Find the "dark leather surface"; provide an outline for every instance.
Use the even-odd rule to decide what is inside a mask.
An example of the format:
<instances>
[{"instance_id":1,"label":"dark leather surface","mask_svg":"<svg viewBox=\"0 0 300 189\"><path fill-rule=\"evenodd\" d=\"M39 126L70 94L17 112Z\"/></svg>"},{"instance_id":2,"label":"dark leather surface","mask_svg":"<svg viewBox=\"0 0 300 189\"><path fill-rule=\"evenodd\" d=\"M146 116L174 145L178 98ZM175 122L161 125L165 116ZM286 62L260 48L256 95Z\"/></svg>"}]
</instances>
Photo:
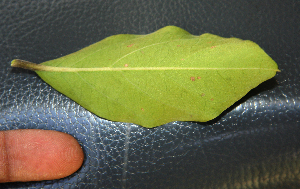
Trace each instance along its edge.
<instances>
[{"instance_id":1,"label":"dark leather surface","mask_svg":"<svg viewBox=\"0 0 300 189\"><path fill-rule=\"evenodd\" d=\"M29 128L38 129L49 129L69 133L79 141L85 151L85 159L82 168L67 178L51 181L0 184L0 188L182 188L209 188L241 186L248 183L250 188L279 187L299 187L299 177L289 180L289 176L297 176L293 170L299 165L300 135L300 41L299 37L300 27L300 4L298 0L283 1L279 0L229 1L218 0L212 1L149 0L145 1L93 0L62 1L2 0L0 4L0 118L0 129L4 130ZM176 25L196 35L208 32L225 37L235 37L252 40L260 45L277 63L281 71L272 79L265 82L253 90L244 98L216 119L207 123L181 122L174 122L152 129L148 129L132 124L118 123L105 120L92 114L42 81L34 72L10 68L11 59L18 58L38 63L71 53L109 36L120 33L143 34L149 33L168 25ZM286 172L281 170L289 168ZM270 185L262 185L263 182Z\"/></svg>"}]
</instances>

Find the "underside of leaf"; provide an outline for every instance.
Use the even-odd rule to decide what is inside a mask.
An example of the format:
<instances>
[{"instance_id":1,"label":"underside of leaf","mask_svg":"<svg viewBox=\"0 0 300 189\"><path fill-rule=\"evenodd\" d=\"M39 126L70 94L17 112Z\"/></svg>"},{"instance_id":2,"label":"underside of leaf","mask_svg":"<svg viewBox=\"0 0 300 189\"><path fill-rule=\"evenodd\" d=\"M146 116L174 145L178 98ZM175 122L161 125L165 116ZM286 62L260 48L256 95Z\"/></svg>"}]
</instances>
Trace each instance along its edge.
<instances>
[{"instance_id":1,"label":"underside of leaf","mask_svg":"<svg viewBox=\"0 0 300 189\"><path fill-rule=\"evenodd\" d=\"M278 69L277 64L256 44L250 41L233 38L224 38L210 34L195 36L175 26L169 26L147 35L137 35L123 34L112 36L72 54L40 64L35 64L20 60L12 60L12 66L34 70L45 81L57 90L74 100L88 110L103 118L114 121L129 122L150 128L174 121L193 121L206 122L216 117L255 87L264 81L274 77Z\"/></svg>"}]
</instances>

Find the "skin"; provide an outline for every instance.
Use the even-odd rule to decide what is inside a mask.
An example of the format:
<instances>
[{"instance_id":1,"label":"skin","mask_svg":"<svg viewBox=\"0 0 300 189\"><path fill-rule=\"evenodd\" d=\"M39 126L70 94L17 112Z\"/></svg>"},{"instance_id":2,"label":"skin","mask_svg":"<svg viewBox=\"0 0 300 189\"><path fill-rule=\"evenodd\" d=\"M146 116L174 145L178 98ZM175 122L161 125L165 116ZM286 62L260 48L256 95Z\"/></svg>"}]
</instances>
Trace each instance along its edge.
<instances>
[{"instance_id":1,"label":"skin","mask_svg":"<svg viewBox=\"0 0 300 189\"><path fill-rule=\"evenodd\" d=\"M35 181L59 179L70 175L79 169L83 162L84 156L83 151L75 138L68 134L56 131L33 129L26 129L22 130L0 131L0 183L11 182L18 182Z\"/></svg>"}]
</instances>

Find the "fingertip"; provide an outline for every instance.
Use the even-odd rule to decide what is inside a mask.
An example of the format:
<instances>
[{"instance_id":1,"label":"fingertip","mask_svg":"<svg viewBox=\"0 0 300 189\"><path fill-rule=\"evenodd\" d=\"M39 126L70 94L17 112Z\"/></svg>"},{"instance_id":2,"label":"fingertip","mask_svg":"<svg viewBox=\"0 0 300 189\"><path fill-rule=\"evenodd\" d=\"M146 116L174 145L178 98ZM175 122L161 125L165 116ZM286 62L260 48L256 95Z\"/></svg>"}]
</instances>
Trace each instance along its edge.
<instances>
[{"instance_id":1,"label":"fingertip","mask_svg":"<svg viewBox=\"0 0 300 189\"><path fill-rule=\"evenodd\" d=\"M70 175L79 169L83 163L84 155L81 147L75 138L68 134L56 131L31 129L22 130L0 131L0 157L2 154L2 159L0 159L0 170L0 182L14 182L19 181L24 182L29 181L50 180L62 178Z\"/></svg>"}]
</instances>

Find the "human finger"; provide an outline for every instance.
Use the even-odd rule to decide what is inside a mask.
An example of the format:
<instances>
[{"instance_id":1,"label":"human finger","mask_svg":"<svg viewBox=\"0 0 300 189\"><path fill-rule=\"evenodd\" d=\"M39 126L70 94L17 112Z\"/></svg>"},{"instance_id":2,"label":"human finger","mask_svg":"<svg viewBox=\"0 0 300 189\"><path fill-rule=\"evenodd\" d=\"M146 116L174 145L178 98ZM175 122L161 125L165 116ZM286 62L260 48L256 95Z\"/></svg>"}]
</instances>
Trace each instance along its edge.
<instances>
[{"instance_id":1,"label":"human finger","mask_svg":"<svg viewBox=\"0 0 300 189\"><path fill-rule=\"evenodd\" d=\"M68 134L56 131L49 130L29 129L18 130L0 131L0 182L14 182L19 181L24 182L29 181L50 180L62 178L68 176L78 170L81 166L83 162L84 156L83 152L79 144L75 138Z\"/></svg>"}]
</instances>

